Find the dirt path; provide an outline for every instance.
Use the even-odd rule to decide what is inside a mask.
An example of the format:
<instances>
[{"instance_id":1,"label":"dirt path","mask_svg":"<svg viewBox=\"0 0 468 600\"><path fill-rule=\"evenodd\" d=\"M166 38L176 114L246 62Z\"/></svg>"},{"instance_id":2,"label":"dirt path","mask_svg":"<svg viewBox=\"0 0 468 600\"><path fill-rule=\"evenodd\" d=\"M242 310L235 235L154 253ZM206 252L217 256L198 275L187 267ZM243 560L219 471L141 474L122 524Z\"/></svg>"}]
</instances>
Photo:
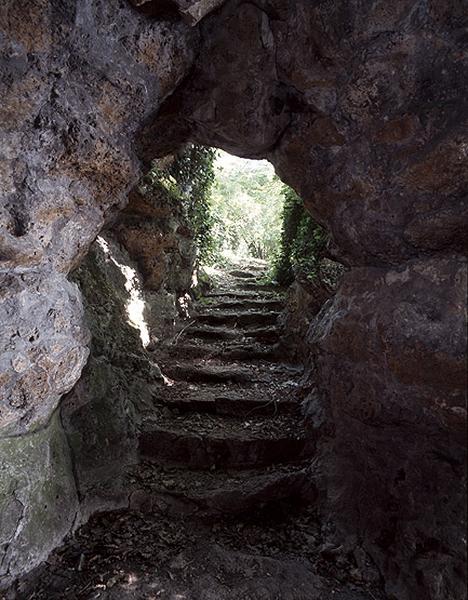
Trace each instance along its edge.
<instances>
[{"instance_id":1,"label":"dirt path","mask_svg":"<svg viewBox=\"0 0 468 600\"><path fill-rule=\"evenodd\" d=\"M32 576L20 584L14 599L83 599L242 600L375 600L384 598L378 590L378 575L359 553L344 555L327 543L331 525L319 525L313 508L315 494L311 467L316 445L299 412L299 382L302 369L285 361L278 350L276 321L283 301L280 291L259 281L261 271L250 267L231 272L197 307L197 318L158 359L165 375L173 379L154 415L143 424L139 442L141 462L128 476L129 506L126 510L96 516L84 526Z\"/></svg>"}]
</instances>

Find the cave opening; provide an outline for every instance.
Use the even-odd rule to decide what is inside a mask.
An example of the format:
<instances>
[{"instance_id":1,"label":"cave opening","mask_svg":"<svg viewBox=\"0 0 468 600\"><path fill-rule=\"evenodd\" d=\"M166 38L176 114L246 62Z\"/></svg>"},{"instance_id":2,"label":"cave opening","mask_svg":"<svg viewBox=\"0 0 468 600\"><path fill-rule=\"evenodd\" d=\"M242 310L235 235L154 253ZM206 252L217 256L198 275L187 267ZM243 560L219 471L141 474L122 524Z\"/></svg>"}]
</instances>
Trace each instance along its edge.
<instances>
[{"instance_id":1,"label":"cave opening","mask_svg":"<svg viewBox=\"0 0 468 600\"><path fill-rule=\"evenodd\" d=\"M332 259L328 250L329 236L304 208L302 200L294 190L282 182L269 161L242 158L217 149L191 143L183 146L174 153L152 161L148 173L132 191L129 204L106 231L128 255L126 260L134 266L119 264L118 257L110 257L126 277L125 288L131 293L127 304L128 322L139 329L144 346L156 347L159 339L168 339L190 320L190 304L225 274L250 263L265 286L276 284L284 291L293 283L303 288L303 294L309 298L308 319L335 291L346 267ZM297 347L305 333L305 327L296 341L290 336L290 352L298 356ZM150 306L164 294L167 306L158 303L156 311ZM101 235L97 242L111 255L108 243ZM149 322L159 310L159 324Z\"/></svg>"},{"instance_id":2,"label":"cave opening","mask_svg":"<svg viewBox=\"0 0 468 600\"><path fill-rule=\"evenodd\" d=\"M465 16L460 2L426 3L420 7L348 0L342 3L274 0L67 1L45 0L18 3L8 0L0 8L1 54L0 264L0 588L14 598L177 597L420 600L459 600L465 591L466 441L466 270L463 215L466 197L466 55L459 26ZM222 268L193 270L206 235L203 217L196 235L169 169L181 152L198 148L205 158L215 147L249 159L268 160L290 189L284 195L281 249L273 277L260 262L269 252L220 228L217 237L227 258ZM236 216L238 226L256 215ZM22 576L41 563L30 579Z\"/></svg>"}]
</instances>

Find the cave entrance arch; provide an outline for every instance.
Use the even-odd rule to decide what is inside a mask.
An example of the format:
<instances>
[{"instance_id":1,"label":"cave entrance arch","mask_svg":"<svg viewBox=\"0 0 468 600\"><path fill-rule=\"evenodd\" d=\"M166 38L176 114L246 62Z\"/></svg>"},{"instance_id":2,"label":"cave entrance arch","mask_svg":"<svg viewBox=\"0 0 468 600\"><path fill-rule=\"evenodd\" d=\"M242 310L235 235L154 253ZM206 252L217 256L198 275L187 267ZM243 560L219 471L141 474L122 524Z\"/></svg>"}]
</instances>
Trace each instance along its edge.
<instances>
[{"instance_id":1,"label":"cave entrance arch","mask_svg":"<svg viewBox=\"0 0 468 600\"><path fill-rule=\"evenodd\" d=\"M1 119L6 141L2 146L2 280L1 456L10 458L2 464L2 580L7 580L44 556L76 522L82 491L77 492L67 440L57 409L60 398L74 386L87 359L89 339L82 325L81 297L65 277L79 262L111 213L123 205L138 169L132 146L144 162L164 155L188 140L223 148L238 155L270 159L285 182L296 189L317 220L331 232L337 256L351 268L332 304L328 306L308 343L316 370L316 389L311 394L308 412L321 439L318 460L326 477L321 482L321 504L340 517L342 538L351 544L357 538L379 564L390 593L400 598L458 598L463 588L463 551L460 534L463 511L464 444L465 332L460 307L465 305L466 276L462 212L466 189L466 60L457 25L464 17L462 5L430 3L419 12L400 6L383 10L381 3L354 4L229 1L191 29L176 19L160 22L119 3L119 14L99 1L73 4L70 13L49 5L3 3L0 24L9 46L1 64L7 81ZM36 522L45 523L47 543L35 543ZM95 383L96 391L107 389L104 371Z\"/></svg>"}]
</instances>

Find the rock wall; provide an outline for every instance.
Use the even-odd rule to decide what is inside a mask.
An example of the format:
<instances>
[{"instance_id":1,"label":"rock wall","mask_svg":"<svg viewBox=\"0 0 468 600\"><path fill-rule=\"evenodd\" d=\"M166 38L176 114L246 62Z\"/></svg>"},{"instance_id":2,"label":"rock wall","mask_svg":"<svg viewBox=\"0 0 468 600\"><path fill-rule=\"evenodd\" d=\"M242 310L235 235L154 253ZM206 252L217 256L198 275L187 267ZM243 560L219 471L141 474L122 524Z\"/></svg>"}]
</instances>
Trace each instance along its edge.
<instances>
[{"instance_id":1,"label":"rock wall","mask_svg":"<svg viewBox=\"0 0 468 600\"><path fill-rule=\"evenodd\" d=\"M181 16L186 22L193 25L197 23L210 12L223 4L224 0L135 0L131 0L133 4L145 14L156 16L163 14L169 14Z\"/></svg>"},{"instance_id":2,"label":"rock wall","mask_svg":"<svg viewBox=\"0 0 468 600\"><path fill-rule=\"evenodd\" d=\"M286 305L279 319L282 334L280 342L282 348L293 360L305 364L307 370L312 366L311 345L308 336L311 325L317 315L326 303L331 301L338 289L346 269L341 264L331 260L325 256L327 251L325 247L317 257L317 262L314 273L304 273L299 267L295 269L294 280L288 290Z\"/></svg>"},{"instance_id":3,"label":"rock wall","mask_svg":"<svg viewBox=\"0 0 468 600\"><path fill-rule=\"evenodd\" d=\"M109 232L104 232L92 246L86 258L71 275L83 294L85 310L85 319L91 333L90 358L77 384L61 403L61 421L69 443L80 506L80 522L84 522L94 511L125 506L129 498L122 481L127 467L137 461L137 433L139 423L144 414L152 408L153 397L157 397L162 378L159 368L151 359L144 346L149 338L141 277L128 255ZM140 314L134 315L135 308L141 310Z\"/></svg>"},{"instance_id":4,"label":"rock wall","mask_svg":"<svg viewBox=\"0 0 468 600\"><path fill-rule=\"evenodd\" d=\"M33 0L29 2L6 1L0 6L0 138L0 191L0 459L0 586L6 585L11 578L45 558L69 530L77 512L77 499L99 477L83 466L86 489L77 491L71 467L74 454L93 452L91 440L81 439L84 432L76 432L68 449L57 409L60 397L71 390L78 379L88 357L89 334L83 318L83 307L78 289L65 275L78 265L107 219L127 202L127 193L141 176L131 143L139 126L188 73L198 46L198 33L179 20L161 22L140 14L123 0ZM104 416L81 400L79 388L63 413L65 429L90 420L101 427ZM104 403L109 401L105 367L99 375L95 358L81 387L97 376L96 388ZM104 437L94 445L102 449Z\"/></svg>"},{"instance_id":5,"label":"rock wall","mask_svg":"<svg viewBox=\"0 0 468 600\"><path fill-rule=\"evenodd\" d=\"M147 318L153 348L173 334L178 317L185 317L180 305L188 300L188 293L191 287L197 255L197 250L193 231L184 209L184 199L166 187L156 177L155 181L143 182L133 190L129 197L129 202L112 227L113 233L134 261L142 277L142 285L147 308ZM174 160L175 156L167 156L160 168L167 168Z\"/></svg>"},{"instance_id":6,"label":"rock wall","mask_svg":"<svg viewBox=\"0 0 468 600\"><path fill-rule=\"evenodd\" d=\"M129 504L124 478L129 467L137 461L137 442L139 423L146 413L153 412L163 381L162 373L145 347L155 351L173 335L178 316L177 301L190 290L196 255L196 247L179 199L174 197L160 185L142 182L130 192L128 206L112 220L111 224L92 245L86 257L71 276L83 295L85 320L91 334L90 357L79 381L61 403L61 418L71 454L79 501L80 523L98 510L118 508Z\"/></svg>"},{"instance_id":7,"label":"rock wall","mask_svg":"<svg viewBox=\"0 0 468 600\"><path fill-rule=\"evenodd\" d=\"M1 463L2 542L0 563L3 580L40 560L69 528L77 497L69 481L69 459L55 411L60 396L72 388L86 360L88 341L79 294L64 276L80 261L111 213L122 208L139 172L133 148L147 161L170 152L187 140L220 147L243 156L271 159L282 178L296 189L315 218L331 232L336 257L351 268L334 300L320 313L310 335L316 390L309 401L309 413L319 432L318 478L322 511L338 524L337 539L366 547L379 565L389 593L399 600L459 600L464 593L462 560L464 449L461 439L466 421L463 393L465 275L463 230L468 178L466 8L462 0L435 2L424 0L321 2L274 0L230 0L209 15L214 2L167 2L167 20L159 20L156 2L138 2L138 12L121 0L33 0L27 3L8 1L0 6L2 95L0 114L2 129L0 232L1 322L0 442L11 460ZM47 511L50 535L41 536L39 548L28 533L43 519L40 488L27 477L41 451L48 454L42 477L64 491L56 495L69 508ZM176 14L198 4L206 18L190 29ZM24 452L24 444L38 444L44 450ZM53 443L64 452L45 452Z\"/></svg>"},{"instance_id":8,"label":"rock wall","mask_svg":"<svg viewBox=\"0 0 468 600\"><path fill-rule=\"evenodd\" d=\"M0 421L0 588L17 574L45 559L50 550L56 546L72 526L78 507L78 501L68 444L62 429L57 407L61 395L68 391L79 377L83 363L89 354L86 345L90 337L82 322L83 307L77 286L67 281L63 274L12 270L1 275L0 308L1 388Z\"/></svg>"},{"instance_id":9,"label":"rock wall","mask_svg":"<svg viewBox=\"0 0 468 600\"><path fill-rule=\"evenodd\" d=\"M0 589L19 574L27 571L46 558L50 551L58 545L73 526L79 509L79 504L68 444L61 425L59 416L56 411L47 425L41 429L16 437L1 437L0 442L1 467L0 472Z\"/></svg>"},{"instance_id":10,"label":"rock wall","mask_svg":"<svg viewBox=\"0 0 468 600\"><path fill-rule=\"evenodd\" d=\"M339 541L352 546L361 542L379 566L386 580L389 596L397 598L462 598L464 593L466 551L463 538L466 501L466 362L466 334L463 317L467 286L466 265L461 257L412 260L397 268L362 267L350 270L332 304L326 306L310 331L309 338L315 363L315 391L311 396L309 409L322 440L321 460L325 473L323 492L327 500L329 514L339 515L345 535Z\"/></svg>"},{"instance_id":11,"label":"rock wall","mask_svg":"<svg viewBox=\"0 0 468 600\"><path fill-rule=\"evenodd\" d=\"M300 362L307 362L310 356L310 345L307 338L312 321L323 305L332 295L331 291L321 286L319 282L306 282L296 279L290 286L288 290L286 305L284 310L280 316L280 322L282 334L280 342L283 350L294 360Z\"/></svg>"}]
</instances>

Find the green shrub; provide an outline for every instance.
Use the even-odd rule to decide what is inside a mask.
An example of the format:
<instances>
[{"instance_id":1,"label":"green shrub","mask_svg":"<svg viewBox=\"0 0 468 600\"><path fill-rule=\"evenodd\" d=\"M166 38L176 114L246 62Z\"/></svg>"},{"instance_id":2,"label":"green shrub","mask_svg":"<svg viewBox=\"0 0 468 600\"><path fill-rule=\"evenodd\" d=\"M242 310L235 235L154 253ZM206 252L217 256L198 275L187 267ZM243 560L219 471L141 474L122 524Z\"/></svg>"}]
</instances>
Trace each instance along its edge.
<instances>
[{"instance_id":1,"label":"green shrub","mask_svg":"<svg viewBox=\"0 0 468 600\"><path fill-rule=\"evenodd\" d=\"M194 144L189 144L180 150L175 159L167 168L155 167L151 170L146 179L148 183L154 187L163 188L164 192L170 194L174 200L178 201L186 219L193 232L194 238L198 251L198 264L210 263L213 259L215 248L212 232L214 223L210 204L211 190L214 180L214 162L217 150Z\"/></svg>"},{"instance_id":2,"label":"green shrub","mask_svg":"<svg viewBox=\"0 0 468 600\"><path fill-rule=\"evenodd\" d=\"M320 276L320 267L328 237L326 231L319 225L312 218L305 210L301 198L289 186L283 186L284 201L283 212L283 222L280 249L275 265L275 276L278 282L283 285L289 285L297 278L304 278L312 281Z\"/></svg>"},{"instance_id":3,"label":"green shrub","mask_svg":"<svg viewBox=\"0 0 468 600\"><path fill-rule=\"evenodd\" d=\"M172 198L181 209L192 231L198 251L198 265L223 264L226 249L234 256L242 247L251 257L269 260L273 263L273 276L281 285L288 285L298 278L314 281L318 278L323 278L324 253L328 238L326 231L305 211L302 201L293 189L281 183L269 165L253 162L242 165L235 158L229 168L215 167L218 150L194 144L188 144L177 155L174 160L165 168L155 166L146 177L146 183ZM336 279L333 266L330 272L330 280ZM323 282L327 283L327 274Z\"/></svg>"},{"instance_id":4,"label":"green shrub","mask_svg":"<svg viewBox=\"0 0 468 600\"><path fill-rule=\"evenodd\" d=\"M272 261L278 246L281 232L282 192L282 184L275 174L272 165L264 161L242 159L221 153L216 165L216 179L213 187L211 201L214 220L214 235L217 248L218 262L222 264L224 256L240 260L251 257L257 259Z\"/></svg>"}]
</instances>

